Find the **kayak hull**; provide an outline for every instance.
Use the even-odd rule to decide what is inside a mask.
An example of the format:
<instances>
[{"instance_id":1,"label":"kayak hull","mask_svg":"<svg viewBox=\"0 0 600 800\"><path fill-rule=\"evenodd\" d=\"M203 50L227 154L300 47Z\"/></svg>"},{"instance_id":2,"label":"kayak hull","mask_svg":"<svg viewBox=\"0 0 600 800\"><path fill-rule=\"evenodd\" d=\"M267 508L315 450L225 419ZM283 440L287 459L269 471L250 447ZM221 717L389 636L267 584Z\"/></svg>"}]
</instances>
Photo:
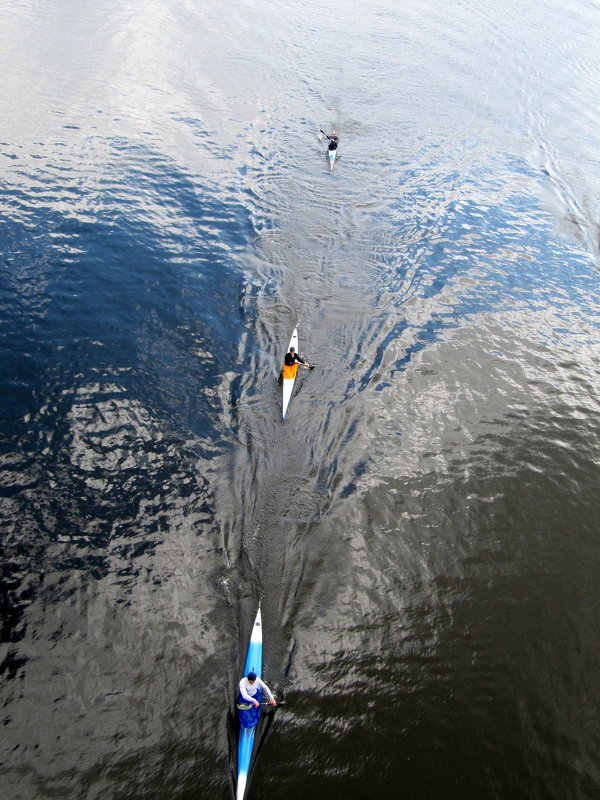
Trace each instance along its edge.
<instances>
[{"instance_id":1,"label":"kayak hull","mask_svg":"<svg viewBox=\"0 0 600 800\"><path fill-rule=\"evenodd\" d=\"M249 728L240 727L238 746L238 770L236 794L236 800L243 800L248 778L256 730L256 726ZM262 670L262 625L261 610L259 606L253 627L249 645L244 670L245 677L250 671L254 671L260 678Z\"/></svg>"},{"instance_id":2,"label":"kayak hull","mask_svg":"<svg viewBox=\"0 0 600 800\"><path fill-rule=\"evenodd\" d=\"M240 736L238 746L238 774L236 794L236 800L243 800L248 778L248 774L254 742L256 727L251 728L240 728Z\"/></svg>"},{"instance_id":3,"label":"kayak hull","mask_svg":"<svg viewBox=\"0 0 600 800\"><path fill-rule=\"evenodd\" d=\"M328 159L330 171L332 171L336 159L337 153L337 148L333 149L328 149Z\"/></svg>"},{"instance_id":4,"label":"kayak hull","mask_svg":"<svg viewBox=\"0 0 600 800\"><path fill-rule=\"evenodd\" d=\"M292 395L295 382L295 378L291 378L289 379L283 378L282 415L283 419L285 419L287 409ZM295 328L289 343L286 354L293 346L298 353L298 337L297 328Z\"/></svg>"}]
</instances>

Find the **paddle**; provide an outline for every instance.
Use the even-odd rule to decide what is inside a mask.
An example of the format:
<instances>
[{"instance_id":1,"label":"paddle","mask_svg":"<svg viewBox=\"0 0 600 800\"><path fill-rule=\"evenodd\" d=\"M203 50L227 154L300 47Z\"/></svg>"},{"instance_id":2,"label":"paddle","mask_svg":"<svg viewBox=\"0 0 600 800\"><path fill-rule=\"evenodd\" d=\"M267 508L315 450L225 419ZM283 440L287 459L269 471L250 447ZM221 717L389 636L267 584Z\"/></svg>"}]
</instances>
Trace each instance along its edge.
<instances>
[{"instance_id":1,"label":"paddle","mask_svg":"<svg viewBox=\"0 0 600 800\"><path fill-rule=\"evenodd\" d=\"M333 141L332 137L327 134L321 129L319 129L322 134L326 136L326 137L332 141Z\"/></svg>"},{"instance_id":2,"label":"paddle","mask_svg":"<svg viewBox=\"0 0 600 800\"><path fill-rule=\"evenodd\" d=\"M316 365L314 364L310 365L305 361L303 362L297 362L299 366L304 368L308 370L312 370ZM300 356L300 357L304 358L301 356Z\"/></svg>"},{"instance_id":3,"label":"paddle","mask_svg":"<svg viewBox=\"0 0 600 800\"><path fill-rule=\"evenodd\" d=\"M308 370L312 370L316 365L315 364L311 365L307 363L301 361L297 361L298 366L304 368Z\"/></svg>"},{"instance_id":4,"label":"paddle","mask_svg":"<svg viewBox=\"0 0 600 800\"><path fill-rule=\"evenodd\" d=\"M274 708L278 708L278 707L287 705L286 701L278 702L276 706L272 706L271 702L261 702L260 705L263 706L270 706ZM237 708L241 710L249 710L254 707L253 704L245 703L243 704L237 704Z\"/></svg>"}]
</instances>

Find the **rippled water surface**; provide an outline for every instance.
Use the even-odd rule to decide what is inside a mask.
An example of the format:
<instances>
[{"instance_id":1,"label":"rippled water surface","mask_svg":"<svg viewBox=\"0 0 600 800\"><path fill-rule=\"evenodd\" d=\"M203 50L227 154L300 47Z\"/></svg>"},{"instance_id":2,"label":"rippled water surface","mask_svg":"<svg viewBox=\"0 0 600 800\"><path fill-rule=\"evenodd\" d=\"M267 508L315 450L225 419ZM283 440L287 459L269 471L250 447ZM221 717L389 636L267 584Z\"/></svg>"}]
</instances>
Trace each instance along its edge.
<instances>
[{"instance_id":1,"label":"rippled water surface","mask_svg":"<svg viewBox=\"0 0 600 800\"><path fill-rule=\"evenodd\" d=\"M4 101L0 139L1 551L2 591L0 796L13 799L233 798L235 762L234 693L259 598L265 623L264 677L287 704L264 724L247 798L585 800L600 797L600 588L599 111L599 5L591 0L514 2L353 0L261 2L18 0L0 6L0 85ZM318 367L300 375L285 424L281 422L279 367L296 322L302 350ZM336 126L340 135L339 158L330 174L318 130Z\"/></svg>"}]
</instances>

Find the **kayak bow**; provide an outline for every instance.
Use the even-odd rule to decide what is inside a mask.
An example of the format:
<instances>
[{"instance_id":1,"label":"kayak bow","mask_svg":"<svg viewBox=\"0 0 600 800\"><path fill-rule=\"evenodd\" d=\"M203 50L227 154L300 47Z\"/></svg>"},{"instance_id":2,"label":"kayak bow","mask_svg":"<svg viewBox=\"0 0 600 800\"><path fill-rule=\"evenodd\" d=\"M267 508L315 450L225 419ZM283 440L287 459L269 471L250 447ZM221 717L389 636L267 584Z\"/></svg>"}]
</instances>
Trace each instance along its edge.
<instances>
[{"instance_id":1,"label":"kayak bow","mask_svg":"<svg viewBox=\"0 0 600 800\"><path fill-rule=\"evenodd\" d=\"M282 409L283 419L285 419L286 412L291 398L295 381L295 378L283 378L283 390ZM298 337L297 328L294 329L286 354L293 346L298 353Z\"/></svg>"},{"instance_id":2,"label":"kayak bow","mask_svg":"<svg viewBox=\"0 0 600 800\"><path fill-rule=\"evenodd\" d=\"M240 726L238 749L238 770L236 800L243 800L249 772L256 727L247 728ZM262 629L261 610L259 605L250 639L244 671L246 677L250 671L254 671L258 677L261 677L262 665Z\"/></svg>"}]
</instances>

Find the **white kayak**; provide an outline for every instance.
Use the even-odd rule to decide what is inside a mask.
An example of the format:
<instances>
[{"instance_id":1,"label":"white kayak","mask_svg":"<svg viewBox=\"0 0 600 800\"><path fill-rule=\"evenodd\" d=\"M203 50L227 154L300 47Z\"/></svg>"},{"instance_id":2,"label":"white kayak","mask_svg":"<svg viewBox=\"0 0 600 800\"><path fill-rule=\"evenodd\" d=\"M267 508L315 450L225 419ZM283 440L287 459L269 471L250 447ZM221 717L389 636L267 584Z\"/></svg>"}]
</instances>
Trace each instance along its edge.
<instances>
[{"instance_id":1,"label":"white kayak","mask_svg":"<svg viewBox=\"0 0 600 800\"><path fill-rule=\"evenodd\" d=\"M238 749L238 770L236 800L243 800L249 773L256 729L256 725L249 728L240 726ZM255 672L257 676L261 678L262 664L262 626L261 611L259 606L254 623L248 648L244 671L246 677L250 671Z\"/></svg>"},{"instance_id":2,"label":"white kayak","mask_svg":"<svg viewBox=\"0 0 600 800\"><path fill-rule=\"evenodd\" d=\"M282 409L283 419L285 419L286 412L291 398L295 382L295 378L289 378L291 379L282 378L283 386L283 392ZM293 346L298 354L298 337L297 328L295 328L286 352L289 352L290 348Z\"/></svg>"},{"instance_id":3,"label":"white kayak","mask_svg":"<svg viewBox=\"0 0 600 800\"><path fill-rule=\"evenodd\" d=\"M337 153L337 147L334 149L328 149L328 158L330 170L332 172L333 168Z\"/></svg>"}]
</instances>

